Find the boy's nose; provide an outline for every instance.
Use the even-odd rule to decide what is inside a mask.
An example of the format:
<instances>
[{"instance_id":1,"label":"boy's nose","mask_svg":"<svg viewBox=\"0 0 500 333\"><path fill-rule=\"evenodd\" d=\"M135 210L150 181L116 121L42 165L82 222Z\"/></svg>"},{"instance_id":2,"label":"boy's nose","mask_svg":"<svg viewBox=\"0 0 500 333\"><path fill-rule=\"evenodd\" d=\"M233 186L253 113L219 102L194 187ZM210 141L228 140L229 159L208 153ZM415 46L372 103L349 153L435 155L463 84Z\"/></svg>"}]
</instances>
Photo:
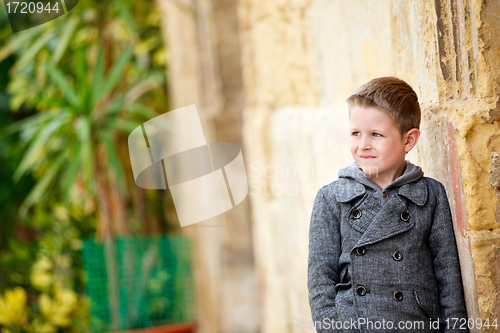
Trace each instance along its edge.
<instances>
[{"instance_id":1,"label":"boy's nose","mask_svg":"<svg viewBox=\"0 0 500 333\"><path fill-rule=\"evenodd\" d=\"M360 146L359 147L364 150L369 149L371 149L371 145L369 139L363 138L362 138L360 142Z\"/></svg>"}]
</instances>

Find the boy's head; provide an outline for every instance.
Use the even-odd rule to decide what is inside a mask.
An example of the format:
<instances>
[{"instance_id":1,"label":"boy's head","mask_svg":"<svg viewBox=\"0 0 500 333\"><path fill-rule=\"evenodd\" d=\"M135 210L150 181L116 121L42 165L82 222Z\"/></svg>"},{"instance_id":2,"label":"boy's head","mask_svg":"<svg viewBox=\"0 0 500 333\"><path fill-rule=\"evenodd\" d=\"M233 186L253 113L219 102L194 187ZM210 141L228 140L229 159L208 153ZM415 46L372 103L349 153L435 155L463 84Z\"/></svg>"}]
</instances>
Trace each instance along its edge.
<instances>
[{"instance_id":1,"label":"boy's head","mask_svg":"<svg viewBox=\"0 0 500 333\"><path fill-rule=\"evenodd\" d=\"M355 91L347 100L349 109L351 129L351 152L355 160L362 168L364 172L380 185L387 185L401 175L404 170L405 160L405 155L415 146L420 134L419 128L420 122L420 108L417 96L413 89L405 82L394 77L380 77L372 80Z\"/></svg>"},{"instance_id":2,"label":"boy's head","mask_svg":"<svg viewBox=\"0 0 500 333\"><path fill-rule=\"evenodd\" d=\"M406 132L413 128L419 129L421 113L417 95L413 89L406 82L395 77L380 77L372 80L362 86L350 95L347 101L350 114L353 107L358 106L367 108L372 107L388 113L403 137Z\"/></svg>"}]
</instances>

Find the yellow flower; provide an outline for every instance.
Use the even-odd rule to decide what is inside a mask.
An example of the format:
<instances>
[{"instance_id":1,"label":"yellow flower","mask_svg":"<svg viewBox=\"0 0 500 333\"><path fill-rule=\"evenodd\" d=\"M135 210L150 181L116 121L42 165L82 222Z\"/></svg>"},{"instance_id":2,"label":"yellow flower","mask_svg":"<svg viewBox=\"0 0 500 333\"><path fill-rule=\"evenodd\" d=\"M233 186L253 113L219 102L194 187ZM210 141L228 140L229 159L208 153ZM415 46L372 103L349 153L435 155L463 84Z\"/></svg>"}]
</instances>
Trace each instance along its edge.
<instances>
[{"instance_id":1,"label":"yellow flower","mask_svg":"<svg viewBox=\"0 0 500 333\"><path fill-rule=\"evenodd\" d=\"M0 324L6 325L17 324L23 325L27 320L27 315L25 309L27 299L27 295L24 289L20 287L17 287L12 290L6 290L4 296L0 298Z\"/></svg>"},{"instance_id":2,"label":"yellow flower","mask_svg":"<svg viewBox=\"0 0 500 333\"><path fill-rule=\"evenodd\" d=\"M75 292L71 290L56 289L54 299L51 299L49 295L43 293L39 298L39 302L40 310L42 314L47 320L47 321L56 326L63 327L69 326L71 323L71 314L75 308L77 303L77 296Z\"/></svg>"},{"instance_id":3,"label":"yellow flower","mask_svg":"<svg viewBox=\"0 0 500 333\"><path fill-rule=\"evenodd\" d=\"M51 273L43 271L33 271L30 276L31 284L36 288L40 290L48 290L53 280L53 277Z\"/></svg>"},{"instance_id":4,"label":"yellow flower","mask_svg":"<svg viewBox=\"0 0 500 333\"><path fill-rule=\"evenodd\" d=\"M56 289L55 292L56 297L59 303L60 303L69 309L73 309L75 306L77 302L77 295L73 290L67 289Z\"/></svg>"},{"instance_id":5,"label":"yellow flower","mask_svg":"<svg viewBox=\"0 0 500 333\"><path fill-rule=\"evenodd\" d=\"M34 264L32 268L33 270L40 271L46 271L51 269L53 265L51 260L47 257L45 256L41 256Z\"/></svg>"},{"instance_id":6,"label":"yellow flower","mask_svg":"<svg viewBox=\"0 0 500 333\"><path fill-rule=\"evenodd\" d=\"M156 65L161 66L165 65L168 59L168 53L166 53L164 49L159 49L161 50L156 51L153 56L153 63Z\"/></svg>"},{"instance_id":7,"label":"yellow flower","mask_svg":"<svg viewBox=\"0 0 500 333\"><path fill-rule=\"evenodd\" d=\"M54 212L54 216L58 219L62 221L68 221L69 217L69 210L65 207L61 205L56 205L53 212Z\"/></svg>"},{"instance_id":8,"label":"yellow flower","mask_svg":"<svg viewBox=\"0 0 500 333\"><path fill-rule=\"evenodd\" d=\"M47 322L43 321L38 318L35 318L27 331L30 333L55 333L57 330L54 326Z\"/></svg>"},{"instance_id":9,"label":"yellow flower","mask_svg":"<svg viewBox=\"0 0 500 333\"><path fill-rule=\"evenodd\" d=\"M40 290L45 291L50 287L53 281L53 276L49 271L53 268L53 264L51 260L45 256L41 256L33 265L30 277L31 283L34 287Z\"/></svg>"}]
</instances>

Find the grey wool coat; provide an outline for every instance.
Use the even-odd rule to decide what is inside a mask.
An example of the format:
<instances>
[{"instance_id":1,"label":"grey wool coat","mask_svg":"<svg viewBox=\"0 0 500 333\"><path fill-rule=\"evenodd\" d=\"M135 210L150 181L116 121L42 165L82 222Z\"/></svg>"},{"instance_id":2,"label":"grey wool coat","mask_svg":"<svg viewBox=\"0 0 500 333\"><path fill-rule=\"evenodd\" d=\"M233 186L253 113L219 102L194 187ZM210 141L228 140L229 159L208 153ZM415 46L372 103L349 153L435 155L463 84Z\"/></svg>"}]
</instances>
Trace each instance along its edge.
<instances>
[{"instance_id":1,"label":"grey wool coat","mask_svg":"<svg viewBox=\"0 0 500 333\"><path fill-rule=\"evenodd\" d=\"M403 175L383 189L375 183L354 163L339 172L339 179L321 188L318 192L314 203L309 232L308 284L311 313L317 332L468 332L467 325L462 324L467 318L458 254L448 199L443 185L437 180L423 176L422 169L406 161L406 167Z\"/></svg>"}]
</instances>

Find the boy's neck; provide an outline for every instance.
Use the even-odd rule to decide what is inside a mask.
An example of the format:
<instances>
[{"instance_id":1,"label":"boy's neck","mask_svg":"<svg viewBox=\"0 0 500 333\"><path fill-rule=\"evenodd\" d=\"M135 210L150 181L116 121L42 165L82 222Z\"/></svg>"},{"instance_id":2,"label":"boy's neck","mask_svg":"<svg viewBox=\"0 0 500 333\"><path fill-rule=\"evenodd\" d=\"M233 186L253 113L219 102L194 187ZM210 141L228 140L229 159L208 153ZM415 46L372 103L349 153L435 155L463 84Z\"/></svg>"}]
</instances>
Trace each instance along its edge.
<instances>
[{"instance_id":1,"label":"boy's neck","mask_svg":"<svg viewBox=\"0 0 500 333\"><path fill-rule=\"evenodd\" d=\"M390 174L381 176L382 175L376 175L370 176L370 179L374 181L376 183L383 189L389 185L393 182L398 178L403 175L404 172L406 167L406 162L403 160L402 164L400 166L396 171L394 174Z\"/></svg>"}]
</instances>

